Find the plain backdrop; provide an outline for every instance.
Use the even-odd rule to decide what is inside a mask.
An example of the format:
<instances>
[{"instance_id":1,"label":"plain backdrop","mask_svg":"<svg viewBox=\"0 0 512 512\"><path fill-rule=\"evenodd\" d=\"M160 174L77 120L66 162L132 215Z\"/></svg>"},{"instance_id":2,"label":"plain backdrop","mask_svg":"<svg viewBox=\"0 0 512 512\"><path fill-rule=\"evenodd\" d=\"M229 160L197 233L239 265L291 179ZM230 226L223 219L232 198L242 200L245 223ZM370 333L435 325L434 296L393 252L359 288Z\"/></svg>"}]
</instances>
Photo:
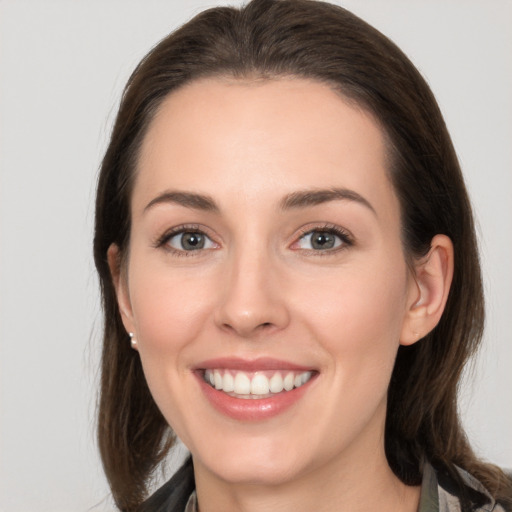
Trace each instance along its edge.
<instances>
[{"instance_id":1,"label":"plain backdrop","mask_svg":"<svg viewBox=\"0 0 512 512\"><path fill-rule=\"evenodd\" d=\"M160 38L215 1L131 0L0 0L0 511L5 512L113 511L95 445L94 422L101 326L97 282L91 256L94 191L97 172L123 86L135 64ZM469 435L479 455L512 468L512 263L512 30L512 1L348 0L340 2L390 36L413 60L429 82L440 103L463 166L478 222L487 296L488 322L484 346L475 368L463 384L461 412Z\"/></svg>"}]
</instances>

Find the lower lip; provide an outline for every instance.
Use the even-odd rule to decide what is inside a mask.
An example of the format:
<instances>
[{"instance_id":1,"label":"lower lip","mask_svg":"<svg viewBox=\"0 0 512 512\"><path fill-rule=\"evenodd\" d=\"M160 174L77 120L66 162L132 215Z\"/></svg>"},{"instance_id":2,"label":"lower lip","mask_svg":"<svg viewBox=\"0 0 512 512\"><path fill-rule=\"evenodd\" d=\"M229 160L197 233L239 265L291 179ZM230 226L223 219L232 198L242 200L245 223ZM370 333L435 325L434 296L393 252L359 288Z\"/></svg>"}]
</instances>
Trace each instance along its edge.
<instances>
[{"instance_id":1,"label":"lower lip","mask_svg":"<svg viewBox=\"0 0 512 512\"><path fill-rule=\"evenodd\" d=\"M315 375L306 383L299 387L289 391L285 391L268 398L256 399L242 399L234 397L216 389L204 381L203 374L198 372L196 375L203 393L209 401L218 411L227 416L236 420L243 421L260 421L274 417L282 413L300 400L307 391L310 385L317 375Z\"/></svg>"}]
</instances>

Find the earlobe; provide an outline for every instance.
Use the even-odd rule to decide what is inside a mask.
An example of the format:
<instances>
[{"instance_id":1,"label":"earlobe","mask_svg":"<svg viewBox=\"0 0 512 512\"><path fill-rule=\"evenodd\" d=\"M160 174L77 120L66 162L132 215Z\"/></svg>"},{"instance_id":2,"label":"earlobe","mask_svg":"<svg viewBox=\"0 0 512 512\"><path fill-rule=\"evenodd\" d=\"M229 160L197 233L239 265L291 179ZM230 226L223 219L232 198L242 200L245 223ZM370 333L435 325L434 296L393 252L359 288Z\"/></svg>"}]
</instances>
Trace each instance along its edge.
<instances>
[{"instance_id":1,"label":"earlobe","mask_svg":"<svg viewBox=\"0 0 512 512\"><path fill-rule=\"evenodd\" d=\"M119 248L116 244L112 244L107 251L108 262L117 299L118 306L125 329L128 333L135 332L131 305L128 291L127 280L122 267L121 256Z\"/></svg>"},{"instance_id":2,"label":"earlobe","mask_svg":"<svg viewBox=\"0 0 512 512\"><path fill-rule=\"evenodd\" d=\"M408 305L400 339L400 345L410 345L422 338L435 328L441 317L446 304L453 276L454 255L452 241L445 235L436 235L432 240L430 249L427 255L415 264L414 283L408 298Z\"/></svg>"}]
</instances>

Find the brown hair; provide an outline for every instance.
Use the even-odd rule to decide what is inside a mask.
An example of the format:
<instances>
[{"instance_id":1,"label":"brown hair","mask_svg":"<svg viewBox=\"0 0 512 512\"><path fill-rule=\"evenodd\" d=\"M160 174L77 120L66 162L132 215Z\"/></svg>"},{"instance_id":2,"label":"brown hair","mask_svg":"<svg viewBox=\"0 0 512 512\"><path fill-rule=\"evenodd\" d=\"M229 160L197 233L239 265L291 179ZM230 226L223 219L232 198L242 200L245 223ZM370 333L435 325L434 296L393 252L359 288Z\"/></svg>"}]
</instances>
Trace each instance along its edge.
<instances>
[{"instance_id":1,"label":"brown hair","mask_svg":"<svg viewBox=\"0 0 512 512\"><path fill-rule=\"evenodd\" d=\"M449 235L455 248L455 273L446 309L437 327L420 342L399 350L389 389L385 445L389 464L401 480L412 485L421 481L421 463L425 459L457 478L454 464L465 469L483 482L495 497L505 502L511 491L512 484L498 468L483 463L474 456L458 419L457 388L463 367L480 343L485 317L478 252L471 209L457 158L439 108L426 82L405 55L385 36L346 10L327 3L304 0L254 0L241 9L223 7L206 10L159 43L140 63L128 81L101 169L97 192L94 255L100 279L105 323L98 428L98 440L104 467L115 501L121 510L134 511L145 497L151 475L173 444L173 434L150 395L137 352L130 349L129 339L121 321L107 259L109 245L118 244L122 254L127 252L130 229L130 197L138 152L148 126L163 99L175 89L204 76L276 78L290 75L324 82L372 113L385 131L391 147L390 177L401 204L404 252L411 258L427 253L434 234Z\"/></svg>"}]
</instances>

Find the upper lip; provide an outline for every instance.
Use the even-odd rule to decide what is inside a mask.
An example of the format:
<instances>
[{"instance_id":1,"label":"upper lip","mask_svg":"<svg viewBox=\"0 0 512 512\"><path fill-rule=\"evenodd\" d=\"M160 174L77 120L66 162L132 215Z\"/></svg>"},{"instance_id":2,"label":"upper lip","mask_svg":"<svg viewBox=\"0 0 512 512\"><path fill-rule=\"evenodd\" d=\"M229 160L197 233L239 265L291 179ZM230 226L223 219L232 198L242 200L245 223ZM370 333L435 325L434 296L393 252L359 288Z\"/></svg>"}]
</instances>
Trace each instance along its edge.
<instances>
[{"instance_id":1,"label":"upper lip","mask_svg":"<svg viewBox=\"0 0 512 512\"><path fill-rule=\"evenodd\" d=\"M245 359L233 357L223 357L221 358L210 359L202 362L194 366L196 370L216 369L229 369L250 372L272 370L310 371L315 369L313 367L301 365L278 359L266 357L262 357L254 359Z\"/></svg>"}]
</instances>

